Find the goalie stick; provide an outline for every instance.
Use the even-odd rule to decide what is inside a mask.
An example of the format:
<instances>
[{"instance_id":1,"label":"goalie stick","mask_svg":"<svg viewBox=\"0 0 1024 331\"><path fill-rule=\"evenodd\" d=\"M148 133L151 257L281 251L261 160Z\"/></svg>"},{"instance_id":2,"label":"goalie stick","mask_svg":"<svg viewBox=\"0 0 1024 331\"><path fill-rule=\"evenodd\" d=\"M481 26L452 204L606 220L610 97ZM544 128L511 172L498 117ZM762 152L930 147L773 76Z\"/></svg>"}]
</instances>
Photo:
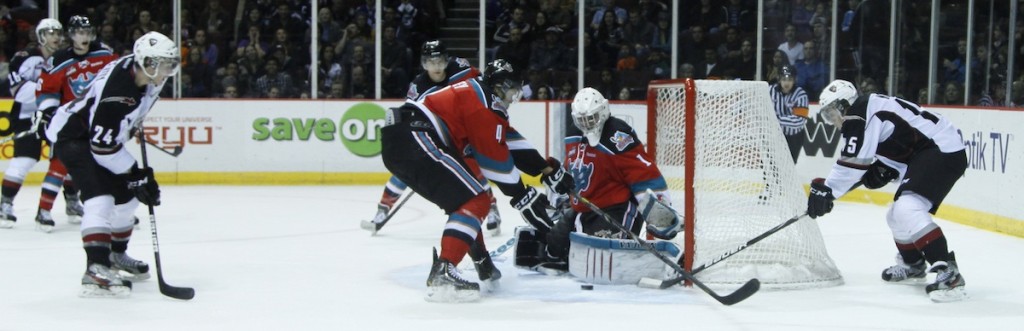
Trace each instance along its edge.
<instances>
[{"instance_id":1,"label":"goalie stick","mask_svg":"<svg viewBox=\"0 0 1024 331\"><path fill-rule=\"evenodd\" d=\"M715 292L682 268L675 262L660 253L649 243L614 221L609 215L586 199L582 197L577 191L570 191L571 195L584 204L591 210L600 215L603 220L617 229L625 233L632 239L636 241L648 251L677 272L683 279L691 282L703 291L711 296L717 301L725 305L732 305L742 301L756 293L760 289L760 284L759 280L755 278L751 279L738 289L731 293L723 296Z\"/></svg>"},{"instance_id":2,"label":"goalie stick","mask_svg":"<svg viewBox=\"0 0 1024 331\"><path fill-rule=\"evenodd\" d=\"M0 144L4 144L8 142L23 138L32 135L33 135L37 132L34 130L26 130L4 138L0 139Z\"/></svg>"},{"instance_id":3,"label":"goalie stick","mask_svg":"<svg viewBox=\"0 0 1024 331\"><path fill-rule=\"evenodd\" d=\"M691 274L696 274L710 267L731 256L736 254L750 246L751 246L771 235L806 217L806 212L784 222L736 247L730 250L708 262L692 270ZM666 289L687 279L683 274L660 282L656 287L660 289ZM654 287L649 285L651 281L642 279L640 283L642 287Z\"/></svg>"},{"instance_id":4,"label":"goalie stick","mask_svg":"<svg viewBox=\"0 0 1024 331\"><path fill-rule=\"evenodd\" d=\"M151 237L154 251L154 258L159 287L160 292L164 295L172 298L184 300L190 300L194 297L195 293L194 289L189 287L180 287L172 286L166 283L163 277L162 272L156 223L155 210L153 206L147 204L148 209L151 233ZM148 168L148 161L146 144L140 144L141 150L141 156L144 168ZM144 139L140 134L140 139Z\"/></svg>"},{"instance_id":5,"label":"goalie stick","mask_svg":"<svg viewBox=\"0 0 1024 331\"><path fill-rule=\"evenodd\" d=\"M372 232L372 235L376 235L379 230L392 218L409 199L411 197L416 194L415 191L411 191L402 198L402 199L390 212L380 223L373 224L376 226Z\"/></svg>"},{"instance_id":6,"label":"goalie stick","mask_svg":"<svg viewBox=\"0 0 1024 331\"><path fill-rule=\"evenodd\" d=\"M511 248L516 244L516 237L511 237L513 238L508 239L505 243L489 253L490 257L495 258L503 254Z\"/></svg>"}]
</instances>

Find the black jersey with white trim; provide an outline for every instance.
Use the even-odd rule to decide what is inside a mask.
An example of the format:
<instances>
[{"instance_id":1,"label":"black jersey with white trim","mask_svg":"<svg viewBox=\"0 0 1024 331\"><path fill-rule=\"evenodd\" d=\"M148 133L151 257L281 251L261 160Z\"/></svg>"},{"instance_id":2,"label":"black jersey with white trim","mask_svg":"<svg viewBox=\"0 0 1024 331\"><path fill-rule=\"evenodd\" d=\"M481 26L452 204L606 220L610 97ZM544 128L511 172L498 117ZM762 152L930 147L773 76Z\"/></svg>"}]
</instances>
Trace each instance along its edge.
<instances>
[{"instance_id":1,"label":"black jersey with white trim","mask_svg":"<svg viewBox=\"0 0 1024 331\"><path fill-rule=\"evenodd\" d=\"M132 155L124 148L124 144L131 139L130 135L141 123L159 97L162 86L147 85L140 87L135 84L135 75L143 73L134 71L134 56L129 55L109 64L100 71L82 96L67 104L60 106L47 130L47 137L56 143L67 140L88 140L94 157L99 164L116 174L126 173L136 162Z\"/></svg>"},{"instance_id":2,"label":"black jersey with white trim","mask_svg":"<svg viewBox=\"0 0 1024 331\"><path fill-rule=\"evenodd\" d=\"M428 94L439 90L449 85L480 76L480 72L470 64L468 60L458 57L449 57L448 63L445 69L445 79L440 82L435 82L430 78L428 73L425 71L417 75L411 83L407 92L407 101L421 101Z\"/></svg>"},{"instance_id":3,"label":"black jersey with white trim","mask_svg":"<svg viewBox=\"0 0 1024 331\"><path fill-rule=\"evenodd\" d=\"M876 159L902 172L906 169L908 163L921 151L934 148L944 153L951 153L964 150L965 146L960 132L951 122L940 115L923 110L919 105L899 98L878 94L859 98L846 112L841 131L844 142L840 157L826 180L826 185L830 187L837 198L844 195L859 181L872 162Z\"/></svg>"}]
</instances>

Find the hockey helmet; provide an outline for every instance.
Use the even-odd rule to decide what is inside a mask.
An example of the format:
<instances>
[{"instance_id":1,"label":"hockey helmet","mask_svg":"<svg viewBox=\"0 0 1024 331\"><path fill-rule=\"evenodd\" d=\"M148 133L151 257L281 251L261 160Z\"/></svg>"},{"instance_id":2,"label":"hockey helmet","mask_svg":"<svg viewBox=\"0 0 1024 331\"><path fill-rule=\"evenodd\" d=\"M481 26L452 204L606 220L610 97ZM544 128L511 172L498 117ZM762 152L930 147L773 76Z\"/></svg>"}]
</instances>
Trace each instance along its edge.
<instances>
[{"instance_id":1,"label":"hockey helmet","mask_svg":"<svg viewBox=\"0 0 1024 331\"><path fill-rule=\"evenodd\" d=\"M779 72L780 78L788 78L793 79L795 80L797 75L797 71L795 67L791 65L784 65L780 67L780 71Z\"/></svg>"},{"instance_id":2,"label":"hockey helmet","mask_svg":"<svg viewBox=\"0 0 1024 331\"><path fill-rule=\"evenodd\" d=\"M591 87L587 87L577 92L571 105L572 108L571 113L574 123L583 133L588 140L588 144L593 147L599 144L602 131L604 124L610 116L609 101L597 90Z\"/></svg>"},{"instance_id":3,"label":"hockey helmet","mask_svg":"<svg viewBox=\"0 0 1024 331\"><path fill-rule=\"evenodd\" d=\"M36 26L35 31L39 45L47 46L51 40L47 37L48 35L53 36L58 40L62 37L62 32L63 28L61 23L58 20L50 18L43 18Z\"/></svg>"},{"instance_id":4,"label":"hockey helmet","mask_svg":"<svg viewBox=\"0 0 1024 331\"><path fill-rule=\"evenodd\" d=\"M851 82L844 80L835 80L825 87L821 93L819 99L819 103L821 106L820 112L822 120L827 124L832 125L841 126L843 117L846 111L858 98L858 93L855 86Z\"/></svg>"},{"instance_id":5,"label":"hockey helmet","mask_svg":"<svg viewBox=\"0 0 1024 331\"><path fill-rule=\"evenodd\" d=\"M482 78L482 82L493 89L495 98L493 98L494 109L501 112L503 117L507 119L508 117L507 109L513 104L519 101L522 96L522 78L509 62L503 59L496 59L486 65Z\"/></svg>"},{"instance_id":6,"label":"hockey helmet","mask_svg":"<svg viewBox=\"0 0 1024 331\"><path fill-rule=\"evenodd\" d=\"M441 40L430 40L423 44L421 52L421 64L425 70L438 72L444 70L447 65L448 59L447 49Z\"/></svg>"},{"instance_id":7,"label":"hockey helmet","mask_svg":"<svg viewBox=\"0 0 1024 331\"><path fill-rule=\"evenodd\" d=\"M164 35L158 32L152 31L142 36L134 43L133 52L137 66L139 66L146 76L155 79L161 75L165 78L174 75L179 71L180 57L180 52L174 42Z\"/></svg>"},{"instance_id":8,"label":"hockey helmet","mask_svg":"<svg viewBox=\"0 0 1024 331\"><path fill-rule=\"evenodd\" d=\"M81 42L92 42L96 37L95 29L88 17L84 16L76 15L70 18L68 22L68 28L67 32L70 39L74 41Z\"/></svg>"}]
</instances>

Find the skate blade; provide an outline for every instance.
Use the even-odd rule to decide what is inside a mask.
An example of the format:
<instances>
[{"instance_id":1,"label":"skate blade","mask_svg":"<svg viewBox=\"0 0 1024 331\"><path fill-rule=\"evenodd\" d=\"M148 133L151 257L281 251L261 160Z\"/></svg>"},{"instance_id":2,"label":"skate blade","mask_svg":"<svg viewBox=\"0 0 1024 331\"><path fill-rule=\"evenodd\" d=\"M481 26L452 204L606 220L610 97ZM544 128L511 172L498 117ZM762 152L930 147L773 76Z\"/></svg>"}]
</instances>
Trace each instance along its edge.
<instances>
[{"instance_id":1,"label":"skate blade","mask_svg":"<svg viewBox=\"0 0 1024 331\"><path fill-rule=\"evenodd\" d=\"M500 235L501 234L501 230L500 225L499 225L494 228L488 228L487 231L490 237L496 237Z\"/></svg>"},{"instance_id":2,"label":"skate blade","mask_svg":"<svg viewBox=\"0 0 1024 331\"><path fill-rule=\"evenodd\" d=\"M126 298L130 296L131 292L131 288L128 286L110 286L104 287L93 284L83 284L78 297L87 298Z\"/></svg>"},{"instance_id":3,"label":"skate blade","mask_svg":"<svg viewBox=\"0 0 1024 331\"><path fill-rule=\"evenodd\" d=\"M499 279L493 279L484 280L480 282L481 289L489 293L493 293L497 291L501 288Z\"/></svg>"},{"instance_id":4,"label":"skate blade","mask_svg":"<svg viewBox=\"0 0 1024 331\"><path fill-rule=\"evenodd\" d=\"M81 224L82 220L82 217L80 216L75 216L69 215L67 221L70 224L74 224L76 225Z\"/></svg>"},{"instance_id":5,"label":"skate blade","mask_svg":"<svg viewBox=\"0 0 1024 331\"><path fill-rule=\"evenodd\" d=\"M44 231L42 232L49 233L53 231L54 225L46 225L38 223L36 225L37 230Z\"/></svg>"},{"instance_id":6,"label":"skate blade","mask_svg":"<svg viewBox=\"0 0 1024 331\"><path fill-rule=\"evenodd\" d=\"M964 300L969 298L963 286L959 286L951 289L945 290L936 290L928 293L930 299L934 302L940 303L955 302Z\"/></svg>"},{"instance_id":7,"label":"skate blade","mask_svg":"<svg viewBox=\"0 0 1024 331\"><path fill-rule=\"evenodd\" d=\"M134 282L147 280L152 276L148 273L134 274L123 270L119 270L118 272L122 279L128 280Z\"/></svg>"},{"instance_id":8,"label":"skate blade","mask_svg":"<svg viewBox=\"0 0 1024 331\"><path fill-rule=\"evenodd\" d=\"M9 229L14 227L15 223L15 221L5 220L0 220L0 228Z\"/></svg>"},{"instance_id":9,"label":"skate blade","mask_svg":"<svg viewBox=\"0 0 1024 331\"><path fill-rule=\"evenodd\" d=\"M467 289L459 290L452 286L446 286L430 287L428 286L425 300L429 302L442 303L464 303L478 301L480 298L480 291L478 290Z\"/></svg>"},{"instance_id":10,"label":"skate blade","mask_svg":"<svg viewBox=\"0 0 1024 331\"><path fill-rule=\"evenodd\" d=\"M912 286L926 285L928 283L925 277L920 278L909 278L904 280L898 281L888 281L882 280L884 283L897 285Z\"/></svg>"}]
</instances>

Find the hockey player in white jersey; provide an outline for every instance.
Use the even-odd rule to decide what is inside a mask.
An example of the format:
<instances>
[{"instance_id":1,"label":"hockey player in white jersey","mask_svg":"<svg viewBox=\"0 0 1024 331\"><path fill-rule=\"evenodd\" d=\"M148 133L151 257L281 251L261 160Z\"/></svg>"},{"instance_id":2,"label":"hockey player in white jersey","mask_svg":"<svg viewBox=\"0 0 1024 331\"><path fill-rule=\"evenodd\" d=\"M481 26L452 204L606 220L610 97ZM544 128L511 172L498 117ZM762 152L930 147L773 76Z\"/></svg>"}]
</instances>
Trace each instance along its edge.
<instances>
[{"instance_id":1,"label":"hockey player in white jersey","mask_svg":"<svg viewBox=\"0 0 1024 331\"><path fill-rule=\"evenodd\" d=\"M808 204L808 216L816 218L831 211L834 199L842 196L861 184L870 189L880 188L890 182L901 179L892 204L887 214L887 221L898 249L897 264L884 270L881 276L885 282L923 281L928 272L937 273L933 283L927 285L925 291L936 302L957 301L966 298L965 281L958 269L954 254L948 251L946 238L931 217L959 178L963 175L968 165L964 144L960 132L951 122L937 114L927 112L914 103L894 97L878 94L860 96L852 83L838 79L829 84L820 95L821 115L826 124L834 125L841 130L844 141L840 158L833 167L827 178L817 178L812 181Z\"/></svg>"},{"instance_id":2,"label":"hockey player in white jersey","mask_svg":"<svg viewBox=\"0 0 1024 331\"><path fill-rule=\"evenodd\" d=\"M10 90L15 99L10 114L10 127L19 134L28 134L13 140L13 157L3 175L3 183L0 189L0 228L12 228L17 219L14 213L13 202L20 190L29 171L39 160L43 151L42 132L38 132L32 122L33 116L37 111L36 96L41 74L51 68L49 60L59 49L63 41L63 27L59 21L49 18L44 18L36 26L35 31L39 45L16 53L10 63L11 71L9 75ZM78 199L77 189L69 177L55 174L64 172L64 166L59 161L50 163L47 175L42 184L42 191L37 212L36 221L38 228L49 233L55 224L50 214L55 196L63 181L65 191L66 211L69 223L76 224L81 223L82 207Z\"/></svg>"},{"instance_id":3,"label":"hockey player in white jersey","mask_svg":"<svg viewBox=\"0 0 1024 331\"><path fill-rule=\"evenodd\" d=\"M59 108L46 129L47 138L54 142L55 153L65 162L69 171L79 184L85 211L81 228L82 241L87 258L87 269L82 278L82 296L127 296L131 291L131 281L120 276L119 270L129 273L137 280L148 278L148 264L129 257L126 252L133 227L134 213L140 202L154 206L160 204L160 192L151 168L141 168L132 155L125 149L128 141L141 126L144 118L158 99L166 79L178 73L180 60L178 47L167 37L157 32L148 32L135 42L132 55L123 57L104 67L81 97Z\"/></svg>"}]
</instances>

